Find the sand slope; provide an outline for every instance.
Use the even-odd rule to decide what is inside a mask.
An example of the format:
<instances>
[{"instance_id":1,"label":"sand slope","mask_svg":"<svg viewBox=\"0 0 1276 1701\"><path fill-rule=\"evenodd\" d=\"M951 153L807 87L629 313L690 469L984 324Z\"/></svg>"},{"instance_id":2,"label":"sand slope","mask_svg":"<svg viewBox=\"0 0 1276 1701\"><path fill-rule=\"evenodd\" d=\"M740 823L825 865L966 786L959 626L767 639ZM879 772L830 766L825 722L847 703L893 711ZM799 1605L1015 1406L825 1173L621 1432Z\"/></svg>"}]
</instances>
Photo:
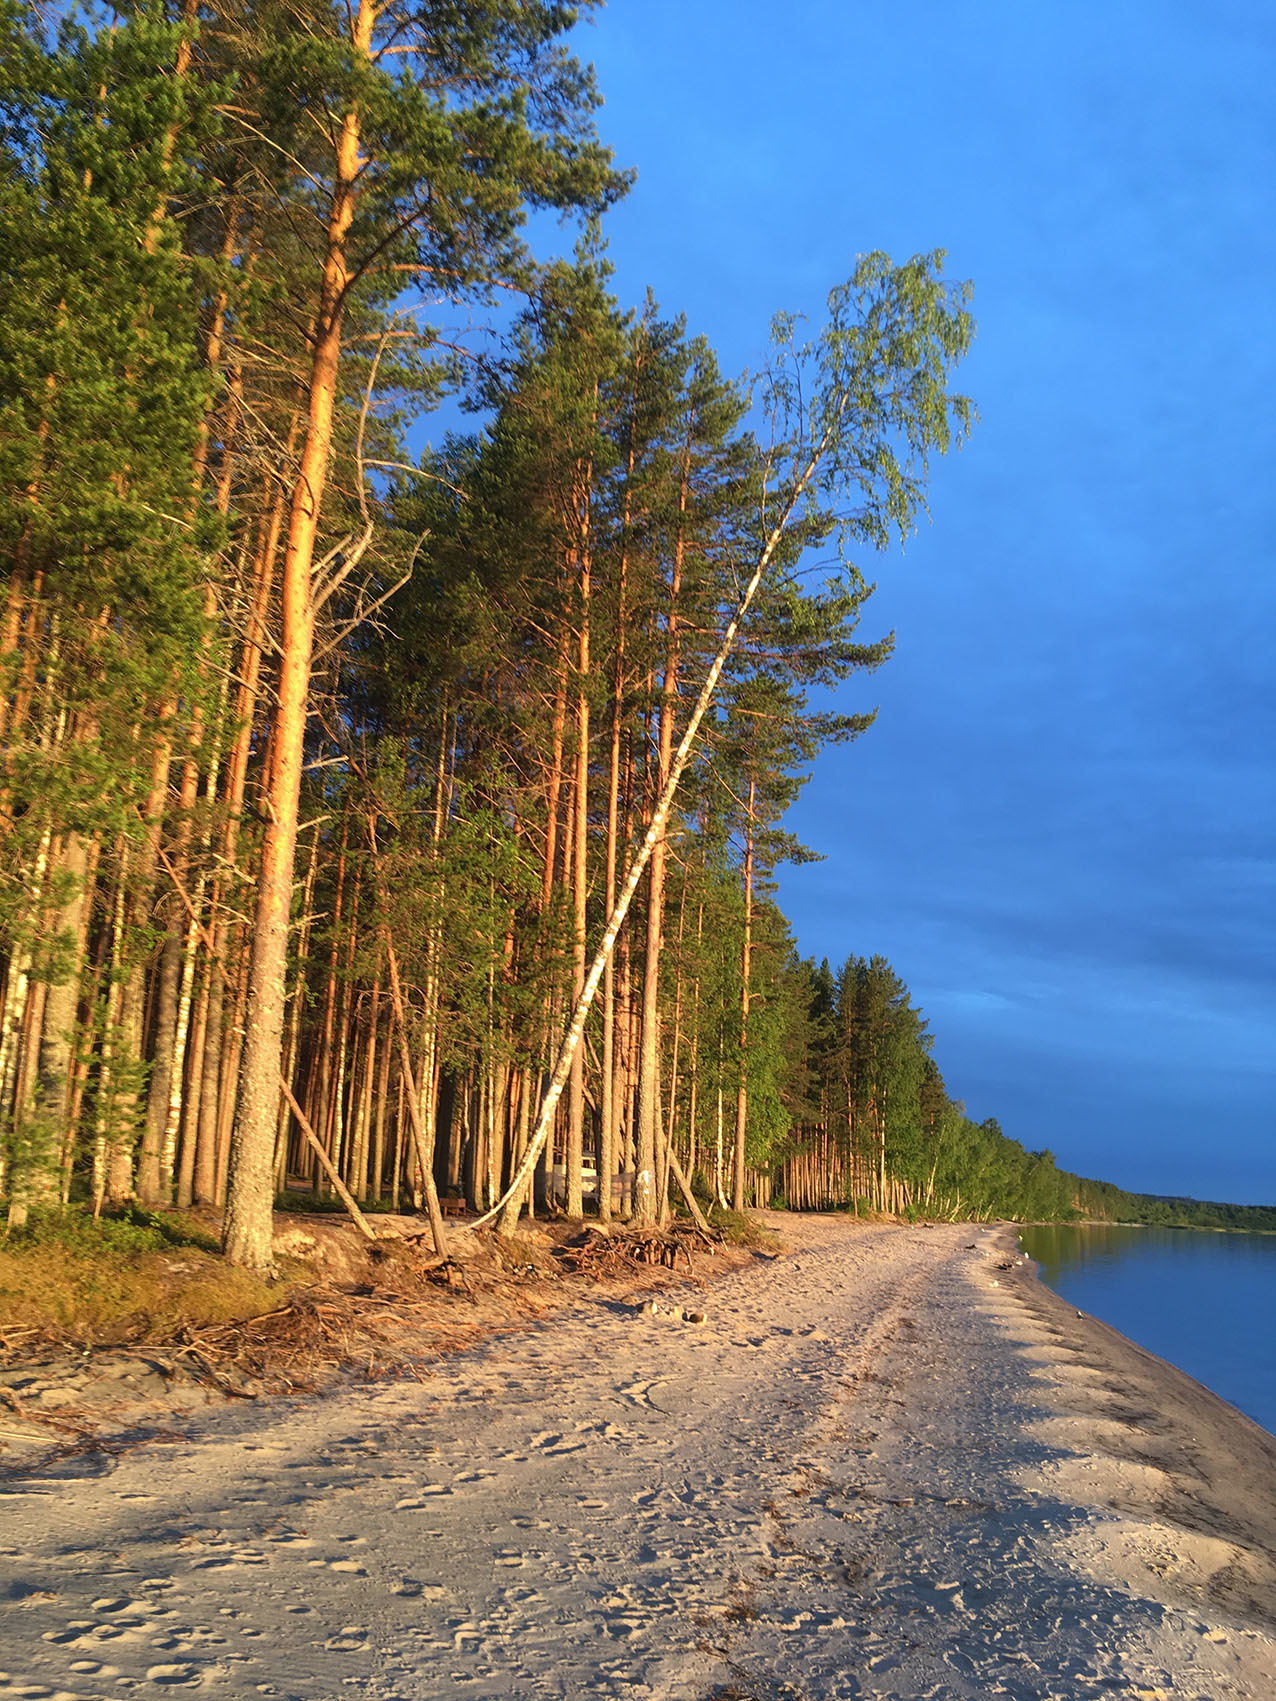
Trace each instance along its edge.
<instances>
[{"instance_id":1,"label":"sand slope","mask_svg":"<svg viewBox=\"0 0 1276 1701\"><path fill-rule=\"evenodd\" d=\"M211 1697L577 1697L975 1697L1273 1697L1276 1685L1270 1545L1276 1526L1276 1441L1171 1369L1074 1311L1015 1268L1008 1230L864 1227L841 1218L782 1218L792 1257L762 1260L687 1298L709 1312L702 1326L604 1299L420 1370L420 1378L309 1401L240 1407L199 1419L188 1440L65 1464L54 1474L0 1484L0 1699L203 1693Z\"/></svg>"}]
</instances>

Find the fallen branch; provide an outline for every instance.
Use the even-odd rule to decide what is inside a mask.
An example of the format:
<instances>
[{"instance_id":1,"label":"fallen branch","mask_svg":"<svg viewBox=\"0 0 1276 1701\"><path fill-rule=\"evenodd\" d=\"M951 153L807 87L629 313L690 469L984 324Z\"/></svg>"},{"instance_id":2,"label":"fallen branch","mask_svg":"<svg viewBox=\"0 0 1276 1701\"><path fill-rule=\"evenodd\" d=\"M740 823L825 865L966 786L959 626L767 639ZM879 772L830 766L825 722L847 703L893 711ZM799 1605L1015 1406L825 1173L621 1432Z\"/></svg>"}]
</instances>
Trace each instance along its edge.
<instances>
[{"instance_id":1,"label":"fallen branch","mask_svg":"<svg viewBox=\"0 0 1276 1701\"><path fill-rule=\"evenodd\" d=\"M285 1078L280 1074L281 1090L326 1175L334 1187L359 1231L370 1241L375 1241L377 1237L355 1200L346 1187L322 1144L319 1140Z\"/></svg>"}]
</instances>

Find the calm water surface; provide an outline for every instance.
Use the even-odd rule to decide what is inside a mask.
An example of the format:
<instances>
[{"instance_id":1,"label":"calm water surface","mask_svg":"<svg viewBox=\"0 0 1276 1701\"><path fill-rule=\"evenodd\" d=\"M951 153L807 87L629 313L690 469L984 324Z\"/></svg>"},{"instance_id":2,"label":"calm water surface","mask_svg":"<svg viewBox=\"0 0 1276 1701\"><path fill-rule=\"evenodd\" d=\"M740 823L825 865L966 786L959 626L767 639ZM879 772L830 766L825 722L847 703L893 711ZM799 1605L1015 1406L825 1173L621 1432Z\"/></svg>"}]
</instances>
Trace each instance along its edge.
<instances>
[{"instance_id":1,"label":"calm water surface","mask_svg":"<svg viewBox=\"0 0 1276 1701\"><path fill-rule=\"evenodd\" d=\"M1072 1225L1023 1227L1020 1236L1024 1249L1039 1264L1043 1280L1077 1307L1101 1319L1149 1350L1183 1369L1272 1432L1276 1432L1276 1235L1233 1234L1154 1228Z\"/></svg>"}]
</instances>

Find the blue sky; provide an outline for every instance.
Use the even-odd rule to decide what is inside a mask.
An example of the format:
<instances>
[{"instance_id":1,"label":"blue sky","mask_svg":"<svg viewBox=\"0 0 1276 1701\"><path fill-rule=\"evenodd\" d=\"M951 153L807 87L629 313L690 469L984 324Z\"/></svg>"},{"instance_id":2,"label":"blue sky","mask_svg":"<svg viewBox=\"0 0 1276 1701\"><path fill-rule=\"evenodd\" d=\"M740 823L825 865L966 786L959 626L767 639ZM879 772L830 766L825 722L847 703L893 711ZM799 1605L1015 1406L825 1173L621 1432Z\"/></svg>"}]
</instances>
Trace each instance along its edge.
<instances>
[{"instance_id":1,"label":"blue sky","mask_svg":"<svg viewBox=\"0 0 1276 1701\"><path fill-rule=\"evenodd\" d=\"M929 1016L949 1089L1031 1147L1049 1145L1066 1166L1151 1190L1276 1203L1276 997L1273 986L1274 519L1276 12L1254 1L900 0L892 6L796 0L781 8L740 0L617 0L578 36L607 100L598 125L639 183L607 226L619 295L637 302L646 286L715 345L727 372L758 364L777 308L812 314L863 251L947 248L950 273L973 279L980 337L961 377L982 415L970 447L935 471L932 521L901 555L867 565L880 584L864 632L898 631L897 656L880 675L846 687L847 706L881 705L879 724L855 746L827 752L788 823L827 860L784 873L780 896L805 955L886 954Z\"/></svg>"}]
</instances>

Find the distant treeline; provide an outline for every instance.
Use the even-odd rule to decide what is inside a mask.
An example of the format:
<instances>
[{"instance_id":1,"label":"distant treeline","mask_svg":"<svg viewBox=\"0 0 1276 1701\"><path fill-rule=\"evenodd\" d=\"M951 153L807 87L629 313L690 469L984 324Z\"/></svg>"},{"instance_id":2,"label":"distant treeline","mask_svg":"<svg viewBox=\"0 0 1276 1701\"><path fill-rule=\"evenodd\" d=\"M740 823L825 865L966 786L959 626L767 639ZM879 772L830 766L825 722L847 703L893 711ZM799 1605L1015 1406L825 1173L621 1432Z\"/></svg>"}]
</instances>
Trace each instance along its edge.
<instances>
[{"instance_id":1,"label":"distant treeline","mask_svg":"<svg viewBox=\"0 0 1276 1701\"><path fill-rule=\"evenodd\" d=\"M1186 1197L1130 1193L1109 1183L1089 1181L1082 1184L1089 1209L1086 1214L1114 1221L1173 1227L1216 1229L1251 1232L1276 1232L1276 1206L1256 1206L1197 1200Z\"/></svg>"},{"instance_id":2,"label":"distant treeline","mask_svg":"<svg viewBox=\"0 0 1276 1701\"><path fill-rule=\"evenodd\" d=\"M995 1118L972 1121L960 1100L951 1098L933 1056L929 1025L889 962L879 957L851 958L835 976L826 961L793 963L790 980L799 984L805 1009L799 1018L792 990L788 1023L775 1045L779 1108L790 1119L787 1131L776 1130L769 1151L755 1150L755 1160L768 1166L778 1201L799 1209L849 1206L925 1215L1041 1221L1095 1220L1254 1231L1276 1231L1276 1208L1223 1204L1134 1193L1062 1170L1049 1150L1032 1151L1004 1133Z\"/></svg>"},{"instance_id":3,"label":"distant treeline","mask_svg":"<svg viewBox=\"0 0 1276 1701\"><path fill-rule=\"evenodd\" d=\"M1059 1169L1051 1151L1031 1151L1003 1133L995 1118L975 1122L949 1093L933 1055L930 1027L892 966L881 956L849 958L836 975L826 962L794 964L793 976L802 986L802 1013L793 1011L775 1049L779 1108L789 1121L766 1153L777 1198L796 1208L825 1208L845 1204L896 1212L978 1218L1057 1219L1086 1215L1091 1206L1082 1180Z\"/></svg>"}]
</instances>

